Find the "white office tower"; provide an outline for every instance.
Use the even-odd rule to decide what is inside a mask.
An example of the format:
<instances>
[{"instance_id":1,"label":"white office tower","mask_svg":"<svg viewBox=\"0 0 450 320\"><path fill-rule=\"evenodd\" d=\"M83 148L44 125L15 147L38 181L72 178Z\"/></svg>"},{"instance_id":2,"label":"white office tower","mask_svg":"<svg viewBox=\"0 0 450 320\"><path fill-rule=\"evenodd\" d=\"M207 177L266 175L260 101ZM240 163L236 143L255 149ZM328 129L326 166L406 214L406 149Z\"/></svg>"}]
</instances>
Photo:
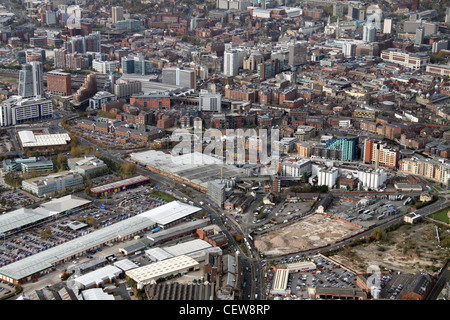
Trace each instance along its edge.
<instances>
[{"instance_id":1,"label":"white office tower","mask_svg":"<svg viewBox=\"0 0 450 320\"><path fill-rule=\"evenodd\" d=\"M358 171L358 178L362 184L362 187L367 190L368 189L378 189L386 182L387 178L387 173L382 169L375 169L377 170L369 169L371 170L363 171Z\"/></svg>"},{"instance_id":2,"label":"white office tower","mask_svg":"<svg viewBox=\"0 0 450 320\"><path fill-rule=\"evenodd\" d=\"M424 27L420 26L422 27L417 28L416 31L415 41L415 45L418 45L423 44L424 39L424 35L425 31Z\"/></svg>"},{"instance_id":3,"label":"white office tower","mask_svg":"<svg viewBox=\"0 0 450 320\"><path fill-rule=\"evenodd\" d=\"M303 159L296 162L286 161L282 163L282 176L289 177L295 177L302 178L305 172L307 176L310 176L312 172L312 164L311 160Z\"/></svg>"},{"instance_id":4,"label":"white office tower","mask_svg":"<svg viewBox=\"0 0 450 320\"><path fill-rule=\"evenodd\" d=\"M375 42L376 40L376 28L374 25L370 24L366 25L365 25L363 29L363 41L370 43Z\"/></svg>"},{"instance_id":5,"label":"white office tower","mask_svg":"<svg viewBox=\"0 0 450 320\"><path fill-rule=\"evenodd\" d=\"M228 50L230 51L225 51L224 56L224 67L223 71L224 75L229 76L234 76L238 75L239 65L238 52L235 50Z\"/></svg>"},{"instance_id":6,"label":"white office tower","mask_svg":"<svg viewBox=\"0 0 450 320\"><path fill-rule=\"evenodd\" d=\"M433 42L432 47L432 53L437 53L441 51L442 50L448 50L449 44L449 40L439 40L441 41Z\"/></svg>"},{"instance_id":7,"label":"white office tower","mask_svg":"<svg viewBox=\"0 0 450 320\"><path fill-rule=\"evenodd\" d=\"M202 111L221 112L221 94L217 93L200 93L199 96L199 110Z\"/></svg>"},{"instance_id":8,"label":"white office tower","mask_svg":"<svg viewBox=\"0 0 450 320\"><path fill-rule=\"evenodd\" d=\"M101 35L99 31L97 31L85 36L78 35L76 36L72 36L69 40L64 43L63 48L67 50L69 54L70 53L76 53L83 54L87 52L101 52Z\"/></svg>"},{"instance_id":9,"label":"white office tower","mask_svg":"<svg viewBox=\"0 0 450 320\"><path fill-rule=\"evenodd\" d=\"M384 19L383 33L386 34L391 34L392 32L392 19Z\"/></svg>"},{"instance_id":10,"label":"white office tower","mask_svg":"<svg viewBox=\"0 0 450 320\"><path fill-rule=\"evenodd\" d=\"M450 24L450 7L447 7L446 10L445 23Z\"/></svg>"},{"instance_id":11,"label":"white office tower","mask_svg":"<svg viewBox=\"0 0 450 320\"><path fill-rule=\"evenodd\" d=\"M318 185L320 186L325 185L330 189L336 184L337 179L339 176L339 169L334 167L324 167L326 166L319 168L317 172L318 181Z\"/></svg>"},{"instance_id":12,"label":"white office tower","mask_svg":"<svg viewBox=\"0 0 450 320\"><path fill-rule=\"evenodd\" d=\"M356 43L350 42L344 42L343 45L343 53L345 58L351 58L355 56L356 54L356 47L357 47Z\"/></svg>"},{"instance_id":13,"label":"white office tower","mask_svg":"<svg viewBox=\"0 0 450 320\"><path fill-rule=\"evenodd\" d=\"M43 70L42 63L37 61L32 61L23 65L19 73L19 84L18 95L23 98L37 97L41 97L43 94Z\"/></svg>"}]
</instances>

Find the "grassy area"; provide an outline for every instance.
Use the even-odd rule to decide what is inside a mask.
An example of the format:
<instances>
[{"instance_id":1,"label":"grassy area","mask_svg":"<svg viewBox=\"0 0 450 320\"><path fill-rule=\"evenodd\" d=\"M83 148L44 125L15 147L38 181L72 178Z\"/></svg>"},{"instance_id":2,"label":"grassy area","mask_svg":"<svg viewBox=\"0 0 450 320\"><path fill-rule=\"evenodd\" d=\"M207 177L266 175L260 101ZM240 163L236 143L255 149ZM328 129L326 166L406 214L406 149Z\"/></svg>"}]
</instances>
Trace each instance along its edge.
<instances>
[{"instance_id":1,"label":"grassy area","mask_svg":"<svg viewBox=\"0 0 450 320\"><path fill-rule=\"evenodd\" d=\"M450 220L447 214L449 210L449 208L446 208L434 214L430 215L430 217L436 220L442 221L446 223L450 223Z\"/></svg>"},{"instance_id":2,"label":"grassy area","mask_svg":"<svg viewBox=\"0 0 450 320\"><path fill-rule=\"evenodd\" d=\"M169 202L176 200L176 199L167 194L166 194L162 192L158 192L154 193L150 193L149 195L153 197L161 199L166 201Z\"/></svg>"},{"instance_id":3,"label":"grassy area","mask_svg":"<svg viewBox=\"0 0 450 320\"><path fill-rule=\"evenodd\" d=\"M443 190L439 187L437 186L433 187L438 191L442 191Z\"/></svg>"}]
</instances>

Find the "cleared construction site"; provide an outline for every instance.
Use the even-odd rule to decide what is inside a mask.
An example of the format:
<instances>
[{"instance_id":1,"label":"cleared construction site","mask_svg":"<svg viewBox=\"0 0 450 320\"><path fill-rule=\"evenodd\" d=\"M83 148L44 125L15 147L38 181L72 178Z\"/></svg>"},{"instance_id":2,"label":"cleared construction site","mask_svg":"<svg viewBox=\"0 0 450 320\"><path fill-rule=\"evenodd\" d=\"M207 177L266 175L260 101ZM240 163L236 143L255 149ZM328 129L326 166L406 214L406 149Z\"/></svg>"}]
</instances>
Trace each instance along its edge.
<instances>
[{"instance_id":1,"label":"cleared construction site","mask_svg":"<svg viewBox=\"0 0 450 320\"><path fill-rule=\"evenodd\" d=\"M290 254L317 248L323 247L352 236L362 231L360 227L322 214L314 214L304 219L282 228L254 237L254 243L256 248L262 253L267 256L272 256Z\"/></svg>"}]
</instances>

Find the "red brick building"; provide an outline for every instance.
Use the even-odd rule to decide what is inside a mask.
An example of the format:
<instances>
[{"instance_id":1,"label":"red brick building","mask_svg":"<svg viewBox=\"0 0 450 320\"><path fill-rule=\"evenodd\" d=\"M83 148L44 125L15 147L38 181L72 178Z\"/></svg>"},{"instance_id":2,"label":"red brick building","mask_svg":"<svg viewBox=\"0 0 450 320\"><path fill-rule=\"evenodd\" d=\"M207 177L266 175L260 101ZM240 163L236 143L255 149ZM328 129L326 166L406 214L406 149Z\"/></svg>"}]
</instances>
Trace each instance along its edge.
<instances>
[{"instance_id":1,"label":"red brick building","mask_svg":"<svg viewBox=\"0 0 450 320\"><path fill-rule=\"evenodd\" d=\"M154 109L152 110L165 109L170 109L171 105L170 101L170 97L166 95L133 95L130 99L130 105L135 106L141 109L147 110Z\"/></svg>"},{"instance_id":2,"label":"red brick building","mask_svg":"<svg viewBox=\"0 0 450 320\"><path fill-rule=\"evenodd\" d=\"M63 96L67 96L72 94L71 78L71 74L64 72L54 70L56 71L51 71L47 73L47 89L50 93Z\"/></svg>"}]
</instances>

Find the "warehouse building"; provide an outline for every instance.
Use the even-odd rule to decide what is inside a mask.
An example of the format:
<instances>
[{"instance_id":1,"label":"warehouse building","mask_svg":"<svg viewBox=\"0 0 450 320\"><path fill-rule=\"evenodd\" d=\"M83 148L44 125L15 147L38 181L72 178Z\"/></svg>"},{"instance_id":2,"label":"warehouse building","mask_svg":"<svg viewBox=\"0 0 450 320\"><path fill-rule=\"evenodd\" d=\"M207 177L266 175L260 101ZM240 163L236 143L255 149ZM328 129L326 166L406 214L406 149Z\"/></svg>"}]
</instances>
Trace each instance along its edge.
<instances>
[{"instance_id":1,"label":"warehouse building","mask_svg":"<svg viewBox=\"0 0 450 320\"><path fill-rule=\"evenodd\" d=\"M158 245L164 242L179 238L196 233L198 229L208 226L211 221L203 219L197 219L199 220L194 220L181 224L172 227L168 229L162 230L158 232L147 235L147 238L150 242L150 246Z\"/></svg>"},{"instance_id":2,"label":"warehouse building","mask_svg":"<svg viewBox=\"0 0 450 320\"><path fill-rule=\"evenodd\" d=\"M123 270L115 266L109 265L101 268L90 272L84 275L76 277L72 280L75 287L81 290L93 288L99 288L106 284L111 283L122 274Z\"/></svg>"},{"instance_id":3,"label":"warehouse building","mask_svg":"<svg viewBox=\"0 0 450 320\"><path fill-rule=\"evenodd\" d=\"M288 281L289 275L289 270L287 269L277 269L274 276L273 285L270 291L272 295L273 294L285 295L290 293L290 289L287 288Z\"/></svg>"},{"instance_id":4,"label":"warehouse building","mask_svg":"<svg viewBox=\"0 0 450 320\"><path fill-rule=\"evenodd\" d=\"M172 275L182 274L199 269L199 262L192 258L186 255L183 255L172 258L166 259L162 261L153 263L142 267L131 270L126 272L126 275L138 283L138 286L141 285L151 284L152 282L165 277Z\"/></svg>"},{"instance_id":5,"label":"warehouse building","mask_svg":"<svg viewBox=\"0 0 450 320\"><path fill-rule=\"evenodd\" d=\"M83 255L85 253L116 242L126 241L141 233L151 230L160 223L164 226L167 226L177 222L176 220L183 220L202 209L176 201L169 203L135 216L129 218L100 229L59 245L7 265L0 268L0 279L16 284L24 283L44 274L50 273L58 265L63 264ZM10 227L14 228L18 227L16 221L16 225Z\"/></svg>"},{"instance_id":6,"label":"warehouse building","mask_svg":"<svg viewBox=\"0 0 450 320\"><path fill-rule=\"evenodd\" d=\"M159 151L151 150L149 151L139 152L130 154L130 160L135 163L145 168L189 185L205 193L207 192L208 185L208 181L219 179L226 180L233 177L247 176L245 170L232 165L225 164L223 160L212 156L197 152L184 154L179 156L175 156Z\"/></svg>"},{"instance_id":7,"label":"warehouse building","mask_svg":"<svg viewBox=\"0 0 450 320\"><path fill-rule=\"evenodd\" d=\"M39 207L34 209L22 208L0 215L0 234L5 234L6 236L20 230L24 230L35 225L35 224L44 222L46 220L57 214L63 214L69 211L88 205L90 201L71 195L57 199L53 199L52 201L41 204Z\"/></svg>"},{"instance_id":8,"label":"warehouse building","mask_svg":"<svg viewBox=\"0 0 450 320\"><path fill-rule=\"evenodd\" d=\"M149 249L145 251L146 255L154 262L161 261L182 255L186 255L190 256L200 252L204 252L209 249L214 247L206 241L199 239L195 239L190 241L189 241L175 245L161 248L159 247Z\"/></svg>"},{"instance_id":9,"label":"warehouse building","mask_svg":"<svg viewBox=\"0 0 450 320\"><path fill-rule=\"evenodd\" d=\"M104 185L96 187L91 188L90 191L98 197L105 196L111 193L115 193L140 186L146 184L150 183L150 178L140 175L134 177L114 182Z\"/></svg>"}]
</instances>

